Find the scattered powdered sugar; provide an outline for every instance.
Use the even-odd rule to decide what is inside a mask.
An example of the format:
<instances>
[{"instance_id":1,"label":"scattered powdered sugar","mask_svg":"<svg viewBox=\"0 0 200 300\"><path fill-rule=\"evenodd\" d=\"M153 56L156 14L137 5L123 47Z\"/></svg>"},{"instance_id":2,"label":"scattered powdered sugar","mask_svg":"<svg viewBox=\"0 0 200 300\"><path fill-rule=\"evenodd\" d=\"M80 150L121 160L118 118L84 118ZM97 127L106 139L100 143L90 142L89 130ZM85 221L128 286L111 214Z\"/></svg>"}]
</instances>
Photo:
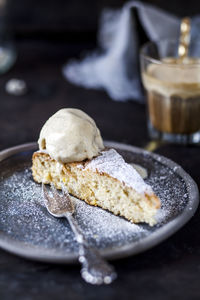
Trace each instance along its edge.
<instances>
[{"instance_id":1,"label":"scattered powdered sugar","mask_svg":"<svg viewBox=\"0 0 200 300\"><path fill-rule=\"evenodd\" d=\"M44 205L41 193L41 186L32 181L30 169L27 168L21 171L17 171L12 175L0 182L0 225L1 231L5 233L12 238L29 244L43 246L41 247L48 248L53 246L56 247L64 247L71 244L70 243L73 239L73 235L67 223L65 228L63 220L57 220L49 215ZM67 246L65 250L71 251L74 249L74 245L70 250Z\"/></svg>"},{"instance_id":2,"label":"scattered powdered sugar","mask_svg":"<svg viewBox=\"0 0 200 300\"><path fill-rule=\"evenodd\" d=\"M77 243L66 219L57 219L50 215L45 208L41 192L41 185L34 182L32 176L30 168L31 160L31 151L19 154L0 163L0 240L4 236L10 237L14 240L38 247L44 254L46 250L54 252L57 256L77 252ZM148 175L146 182L152 186L153 190L157 193L161 200L162 206L157 215L158 224L152 228L146 224L133 224L123 218L115 216L108 212L97 207L90 206L80 200L73 198L76 206L76 211L74 216L90 244L101 249L117 248L128 245L131 243L137 243L157 230L166 224L169 220L173 219L183 211L188 201L188 195L186 185L182 178L172 170L150 156L132 152L119 150L128 163L136 163L147 169Z\"/></svg>"},{"instance_id":3,"label":"scattered powdered sugar","mask_svg":"<svg viewBox=\"0 0 200 300\"><path fill-rule=\"evenodd\" d=\"M15 172L10 174L6 172L7 165L3 168L5 172L1 172L0 189L0 224L1 232L16 240L37 246L44 249L56 249L61 252L77 252L77 243L66 219L57 219L50 215L47 211L44 204L41 191L41 185L36 183L32 179L32 174L29 166L22 166L19 170L16 168ZM118 247L148 234L147 230L139 225L133 224L125 220L99 208L90 206L83 201L73 198L76 208L74 216L90 244L99 248Z\"/></svg>"},{"instance_id":4,"label":"scattered powdered sugar","mask_svg":"<svg viewBox=\"0 0 200 300\"><path fill-rule=\"evenodd\" d=\"M117 151L113 149L110 149L106 151L102 151L100 155L92 160L86 165L85 170L90 169L96 171L96 170L100 172L101 173L106 173L122 182L126 185L134 189L139 193L147 193L152 194L152 188L144 182L142 178L138 173L131 165L126 163L123 158Z\"/></svg>"}]
</instances>

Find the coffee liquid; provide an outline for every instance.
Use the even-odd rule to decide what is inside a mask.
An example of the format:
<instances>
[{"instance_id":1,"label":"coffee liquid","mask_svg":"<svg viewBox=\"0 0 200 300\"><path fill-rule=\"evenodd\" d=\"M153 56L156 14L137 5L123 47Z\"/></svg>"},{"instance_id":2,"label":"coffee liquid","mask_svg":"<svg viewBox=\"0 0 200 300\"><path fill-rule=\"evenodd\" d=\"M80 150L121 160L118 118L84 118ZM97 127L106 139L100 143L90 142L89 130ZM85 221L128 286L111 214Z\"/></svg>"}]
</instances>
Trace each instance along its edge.
<instances>
[{"instance_id":1,"label":"coffee liquid","mask_svg":"<svg viewBox=\"0 0 200 300\"><path fill-rule=\"evenodd\" d=\"M145 72L142 73L144 85L147 91L147 98L150 121L154 128L161 132L179 134L190 134L200 130L200 59L189 58L182 64L180 64L178 59L171 58L167 58L160 64L150 64Z\"/></svg>"}]
</instances>

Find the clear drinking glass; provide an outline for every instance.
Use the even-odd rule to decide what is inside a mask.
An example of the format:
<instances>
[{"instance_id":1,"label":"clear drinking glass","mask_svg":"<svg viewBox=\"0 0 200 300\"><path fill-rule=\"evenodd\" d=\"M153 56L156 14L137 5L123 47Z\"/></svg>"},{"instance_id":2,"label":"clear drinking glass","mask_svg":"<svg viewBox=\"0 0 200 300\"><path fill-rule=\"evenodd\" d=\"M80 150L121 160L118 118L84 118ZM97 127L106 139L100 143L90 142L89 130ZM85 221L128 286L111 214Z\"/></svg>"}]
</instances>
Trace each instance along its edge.
<instances>
[{"instance_id":1,"label":"clear drinking glass","mask_svg":"<svg viewBox=\"0 0 200 300\"><path fill-rule=\"evenodd\" d=\"M151 42L146 44L142 47L140 55L142 80L146 91L148 112L148 130L151 138L176 143L190 144L200 143L200 42L195 41L190 44L188 57L185 58L184 61L178 58L178 41L164 40L156 43Z\"/></svg>"}]
</instances>

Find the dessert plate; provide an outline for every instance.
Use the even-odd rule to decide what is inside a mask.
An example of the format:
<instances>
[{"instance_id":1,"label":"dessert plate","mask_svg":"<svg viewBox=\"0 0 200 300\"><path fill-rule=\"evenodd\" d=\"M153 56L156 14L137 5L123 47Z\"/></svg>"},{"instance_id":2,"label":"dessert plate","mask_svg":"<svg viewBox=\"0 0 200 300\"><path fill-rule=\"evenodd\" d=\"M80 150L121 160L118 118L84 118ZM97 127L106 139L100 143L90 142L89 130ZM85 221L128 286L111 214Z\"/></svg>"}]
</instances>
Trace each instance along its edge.
<instances>
[{"instance_id":1,"label":"dessert plate","mask_svg":"<svg viewBox=\"0 0 200 300\"><path fill-rule=\"evenodd\" d=\"M156 217L158 222L156 226L151 227L146 224L133 224L123 218L114 215L97 207L93 207L78 199L74 198L76 205L76 210L75 217L90 244L98 248L103 256L109 259L112 259L124 257L142 252L158 244L173 234L187 222L193 215L197 209L199 198L197 186L193 180L180 166L168 159L160 156L132 146L113 142L105 142L106 146L115 148L124 158L129 163L136 163L147 169L148 177L144 180L151 185L161 200L162 205ZM41 186L33 181L31 173L31 158L33 151L37 149L37 143L29 143L4 150L0 152L0 247L12 253L28 258L42 261L62 263L73 263L77 261L78 248L72 232L66 220L56 219L48 214L44 206L41 194Z\"/></svg>"}]
</instances>

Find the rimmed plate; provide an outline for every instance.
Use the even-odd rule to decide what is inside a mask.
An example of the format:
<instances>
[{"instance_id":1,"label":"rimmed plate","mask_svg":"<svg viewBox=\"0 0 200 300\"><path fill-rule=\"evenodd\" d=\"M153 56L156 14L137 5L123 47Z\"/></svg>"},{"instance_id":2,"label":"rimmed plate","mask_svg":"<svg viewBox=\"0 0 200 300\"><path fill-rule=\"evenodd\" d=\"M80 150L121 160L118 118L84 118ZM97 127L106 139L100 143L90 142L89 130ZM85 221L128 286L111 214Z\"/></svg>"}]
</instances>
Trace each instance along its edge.
<instances>
[{"instance_id":1,"label":"rimmed plate","mask_svg":"<svg viewBox=\"0 0 200 300\"><path fill-rule=\"evenodd\" d=\"M197 186L193 180L180 166L168 159L153 153L128 145L112 142L105 142L106 146L115 148L124 158L129 163L135 163L140 165L147 169L148 175L146 182L150 184L161 199L162 206L156 217L158 222L156 226L151 227L146 224L133 224L120 217L115 216L110 213L99 208L90 206L80 200L74 198L76 205L76 209L75 218L82 229L86 237L91 245L98 247L102 255L110 259L120 258L139 253L148 249L158 244L173 234L187 222L193 215L197 209L199 198ZM4 150L0 152L0 247L12 253L31 259L50 262L65 263L73 263L77 261L78 248L72 232L66 220L56 219L49 215L44 207L43 200L41 196L41 186L33 181L31 173L31 158L32 154L37 148L37 143L29 143Z\"/></svg>"}]
</instances>

